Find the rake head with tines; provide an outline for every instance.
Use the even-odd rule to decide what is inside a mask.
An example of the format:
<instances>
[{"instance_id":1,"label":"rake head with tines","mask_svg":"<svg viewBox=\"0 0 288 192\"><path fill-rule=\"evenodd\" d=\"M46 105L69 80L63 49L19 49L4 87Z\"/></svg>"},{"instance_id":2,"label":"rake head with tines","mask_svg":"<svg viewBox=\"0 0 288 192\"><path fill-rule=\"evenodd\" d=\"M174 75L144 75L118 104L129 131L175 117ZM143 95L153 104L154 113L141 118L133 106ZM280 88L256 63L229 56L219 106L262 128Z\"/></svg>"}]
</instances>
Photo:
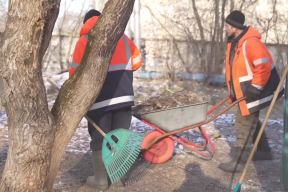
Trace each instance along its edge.
<instances>
[{"instance_id":1,"label":"rake head with tines","mask_svg":"<svg viewBox=\"0 0 288 192\"><path fill-rule=\"evenodd\" d=\"M107 134L99 127L95 124L91 118L87 116L84 116L104 138L102 146L102 157L105 167L110 178L112 184L118 182L126 173L130 169L132 165L135 161L140 153L142 147L142 143L144 139L144 134L135 133L125 129L117 129L112 131ZM54 87L59 90L58 86L52 81L48 77L47 81Z\"/></svg>"},{"instance_id":2,"label":"rake head with tines","mask_svg":"<svg viewBox=\"0 0 288 192\"><path fill-rule=\"evenodd\" d=\"M102 157L108 174L112 184L118 182L127 172L131 167L137 158L140 153L143 140L144 140L144 134L137 133L124 129L120 128L112 131L107 134L104 138L102 146Z\"/></svg>"}]
</instances>

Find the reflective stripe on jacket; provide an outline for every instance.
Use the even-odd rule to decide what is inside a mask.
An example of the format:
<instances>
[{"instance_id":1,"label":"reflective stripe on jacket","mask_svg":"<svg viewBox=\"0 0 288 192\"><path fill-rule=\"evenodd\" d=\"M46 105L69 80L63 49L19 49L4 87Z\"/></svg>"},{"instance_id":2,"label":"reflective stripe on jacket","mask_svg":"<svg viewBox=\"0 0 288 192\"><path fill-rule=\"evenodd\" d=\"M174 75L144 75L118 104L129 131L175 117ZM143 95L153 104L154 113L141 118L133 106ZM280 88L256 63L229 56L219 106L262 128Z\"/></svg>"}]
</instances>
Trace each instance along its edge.
<instances>
[{"instance_id":1,"label":"reflective stripe on jacket","mask_svg":"<svg viewBox=\"0 0 288 192\"><path fill-rule=\"evenodd\" d=\"M230 94L231 94L230 81L232 81L234 88L236 99L246 96L246 100L240 102L239 105L242 115L245 116L269 106L273 97L275 91L280 81L280 79L273 61L272 57L267 49L264 44L260 41L261 35L254 29L250 26L246 34L239 40L238 45L235 52L235 56L232 62L232 75L231 72L229 59L231 43L228 43L227 47L226 66L226 76L227 86ZM281 97L284 93L284 89L282 89L278 97ZM229 101L232 102L232 99Z\"/></svg>"},{"instance_id":2,"label":"reflective stripe on jacket","mask_svg":"<svg viewBox=\"0 0 288 192\"><path fill-rule=\"evenodd\" d=\"M142 63L142 57L140 52L133 42L129 37L124 34L117 43L114 54L112 57L108 72L100 93L94 104L90 107L89 111L100 109L105 112L119 108L133 106L134 104L133 77L133 71L137 70L141 67ZM76 70L80 64L85 52L86 45L88 41L88 36L89 32L96 24L99 17L92 17L84 24L80 32L80 38L76 44L74 52L73 59L69 73L70 78Z\"/></svg>"}]
</instances>

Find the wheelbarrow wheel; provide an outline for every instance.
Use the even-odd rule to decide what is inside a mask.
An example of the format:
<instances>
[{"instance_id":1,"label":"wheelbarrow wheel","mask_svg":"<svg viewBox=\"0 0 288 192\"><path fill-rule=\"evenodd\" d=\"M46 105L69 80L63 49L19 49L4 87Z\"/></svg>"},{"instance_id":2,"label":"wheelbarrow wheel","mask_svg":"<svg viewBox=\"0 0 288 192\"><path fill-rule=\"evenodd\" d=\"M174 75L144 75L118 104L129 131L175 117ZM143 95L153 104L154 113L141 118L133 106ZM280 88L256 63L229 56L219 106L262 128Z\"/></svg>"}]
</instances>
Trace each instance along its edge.
<instances>
[{"instance_id":1,"label":"wheelbarrow wheel","mask_svg":"<svg viewBox=\"0 0 288 192\"><path fill-rule=\"evenodd\" d=\"M145 160L154 164L160 164L165 162L169 160L172 156L175 148L174 143L174 141L170 138L166 137L168 138L163 139L159 142L155 144L148 150L143 153L143 156ZM142 149L143 149L152 141L159 136L163 134L157 131L152 131L146 135L143 142Z\"/></svg>"}]
</instances>

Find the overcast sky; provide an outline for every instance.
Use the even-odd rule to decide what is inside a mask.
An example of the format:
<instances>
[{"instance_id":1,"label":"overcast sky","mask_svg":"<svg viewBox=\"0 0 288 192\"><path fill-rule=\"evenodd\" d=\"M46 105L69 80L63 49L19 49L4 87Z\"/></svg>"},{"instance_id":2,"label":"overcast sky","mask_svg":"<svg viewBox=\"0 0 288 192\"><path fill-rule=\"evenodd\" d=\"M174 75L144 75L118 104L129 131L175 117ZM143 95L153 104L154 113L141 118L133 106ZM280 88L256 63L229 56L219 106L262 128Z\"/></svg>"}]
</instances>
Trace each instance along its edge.
<instances>
[{"instance_id":1,"label":"overcast sky","mask_svg":"<svg viewBox=\"0 0 288 192\"><path fill-rule=\"evenodd\" d=\"M60 18L63 14L65 10L65 2L66 4L67 9L68 7L68 11L75 12L75 13L79 13L81 11L81 7L85 6L84 7L84 10L89 8L89 7L91 4L92 0L62 0L61 3L59 16ZM5 6L6 4L6 12L8 9L8 0L0 0ZM67 6L70 5L69 7Z\"/></svg>"}]
</instances>

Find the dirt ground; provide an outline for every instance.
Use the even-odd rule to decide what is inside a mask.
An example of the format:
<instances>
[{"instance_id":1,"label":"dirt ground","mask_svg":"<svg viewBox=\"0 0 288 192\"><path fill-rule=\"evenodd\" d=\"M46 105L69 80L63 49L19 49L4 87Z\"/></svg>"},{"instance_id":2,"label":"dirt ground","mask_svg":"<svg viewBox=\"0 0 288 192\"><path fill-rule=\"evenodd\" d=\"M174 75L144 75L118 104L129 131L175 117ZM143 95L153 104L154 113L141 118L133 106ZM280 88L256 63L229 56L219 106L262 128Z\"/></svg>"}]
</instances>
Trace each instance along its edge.
<instances>
[{"instance_id":1,"label":"dirt ground","mask_svg":"<svg viewBox=\"0 0 288 192\"><path fill-rule=\"evenodd\" d=\"M234 128L235 121L234 117L237 107L233 108L208 125L203 127L209 136L220 135L220 137L212 139L216 149L213 159L209 160L204 160L186 151L181 149L181 145L176 147L174 156L168 162L158 165L150 164L140 157L126 176L126 188L121 188L111 187L107 192L138 192L152 192L156 191L171 192L225 192L233 191L235 186L239 180L240 174L234 174L226 173L218 169L219 163L228 161L230 159L229 152L236 138ZM280 182L280 171L282 147L283 129L283 98L278 101L268 122L266 129L270 144L273 149L274 160L270 161L262 161L254 162L250 167L243 184L241 192L280 192L284 191ZM89 143L90 139L84 122L78 129L68 146L63 158L57 179L54 185L54 192L96 192L97 190L89 189L85 184L87 176L93 175L91 159L91 152L89 149ZM179 83L184 89L198 91L210 96L210 108L228 95L225 87L217 87L206 85L193 83L188 81ZM5 114L0 112L3 126L0 129L0 172L2 173L7 155L8 145L7 126L5 126ZM135 87L136 92L147 87L163 85L163 81L143 81L135 80ZM198 143L203 141L198 131L188 131L180 135ZM142 132L147 132L149 128L142 123L134 120L131 125L131 130ZM265 116L266 110L261 112L262 121ZM212 114L216 113L227 105L226 104Z\"/></svg>"}]
</instances>

